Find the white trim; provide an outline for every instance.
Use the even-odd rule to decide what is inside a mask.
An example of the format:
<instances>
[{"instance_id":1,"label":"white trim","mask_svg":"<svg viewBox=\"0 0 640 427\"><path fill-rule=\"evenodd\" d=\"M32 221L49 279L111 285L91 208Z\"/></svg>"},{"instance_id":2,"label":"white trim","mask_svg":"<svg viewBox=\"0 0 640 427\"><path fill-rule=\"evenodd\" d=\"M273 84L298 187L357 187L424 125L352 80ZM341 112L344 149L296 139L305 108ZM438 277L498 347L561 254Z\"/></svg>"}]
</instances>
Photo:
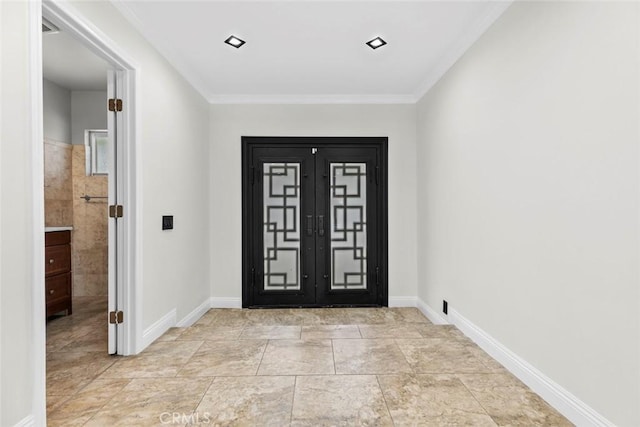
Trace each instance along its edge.
<instances>
[{"instance_id":1,"label":"white trim","mask_svg":"<svg viewBox=\"0 0 640 427\"><path fill-rule=\"evenodd\" d=\"M122 291L118 298L121 303L127 319L122 326L123 331L122 348L118 348L118 353L125 355L135 354L143 349L142 314L142 272L136 261L142 259L141 204L141 181L135 177L141 173L140 143L140 131L137 125L138 111L139 88L137 84L139 77L139 66L126 55L120 47L95 26L89 22L69 2L56 0L45 0L42 5L42 14L115 68L122 70L122 82L123 92L120 96L125 106L122 113L122 122L124 126L124 136L119 143L120 152L125 152L125 161L121 168L123 172L124 190L122 195L126 212L123 222L124 232L123 243L123 272ZM38 26L38 37L41 37L41 30Z\"/></svg>"},{"instance_id":2,"label":"white trim","mask_svg":"<svg viewBox=\"0 0 640 427\"><path fill-rule=\"evenodd\" d=\"M480 347L500 363L513 374L528 386L573 423L580 426L598 426L607 427L615 425L596 411L532 365L506 347L490 335L463 316L454 309L448 308L452 323Z\"/></svg>"},{"instance_id":3,"label":"white trim","mask_svg":"<svg viewBox=\"0 0 640 427\"><path fill-rule=\"evenodd\" d=\"M411 94L407 95L342 95L338 94L332 95L259 95L210 95L207 99L210 104L282 104L287 105L292 104L296 105L303 104L414 104L420 99Z\"/></svg>"},{"instance_id":4,"label":"white trim","mask_svg":"<svg viewBox=\"0 0 640 427\"><path fill-rule=\"evenodd\" d=\"M147 347L160 337L169 329L176 325L176 309L172 309L172 310L154 323L148 328L144 331L143 336L143 349Z\"/></svg>"},{"instance_id":5,"label":"white trim","mask_svg":"<svg viewBox=\"0 0 640 427\"><path fill-rule=\"evenodd\" d=\"M445 317L429 306L421 299L417 297L417 308L433 323L438 325L442 325L449 324L449 322L446 317Z\"/></svg>"},{"instance_id":6,"label":"white trim","mask_svg":"<svg viewBox=\"0 0 640 427\"><path fill-rule=\"evenodd\" d=\"M390 296L388 300L388 307L417 307L417 297L396 297Z\"/></svg>"},{"instance_id":7,"label":"white trim","mask_svg":"<svg viewBox=\"0 0 640 427\"><path fill-rule=\"evenodd\" d=\"M191 312L176 324L177 327L188 327L192 325L206 313L211 307L211 298L208 298L203 302Z\"/></svg>"},{"instance_id":8,"label":"white trim","mask_svg":"<svg viewBox=\"0 0 640 427\"><path fill-rule=\"evenodd\" d=\"M29 25L28 29L29 57L28 71L29 77L30 127L30 156L32 205L31 209L32 221L31 252L33 256L32 275L32 306L33 334L32 338L33 352L32 379L33 393L31 397L33 414L21 421L18 425L46 425L46 314L44 288L44 281L45 273L43 264L40 260L44 259L44 152L43 109L42 54L42 37L41 33L42 15L42 5L39 0L29 3L28 16Z\"/></svg>"},{"instance_id":9,"label":"white trim","mask_svg":"<svg viewBox=\"0 0 640 427\"><path fill-rule=\"evenodd\" d=\"M242 303L241 298L229 297L211 297L211 303L210 308L242 308Z\"/></svg>"},{"instance_id":10,"label":"white trim","mask_svg":"<svg viewBox=\"0 0 640 427\"><path fill-rule=\"evenodd\" d=\"M14 427L32 427L36 425L35 423L35 419L34 415L29 415L17 423ZM45 425L44 423L42 424L38 424L41 425Z\"/></svg>"},{"instance_id":11,"label":"white trim","mask_svg":"<svg viewBox=\"0 0 640 427\"><path fill-rule=\"evenodd\" d=\"M468 29L456 42L453 46L449 47L444 55L431 70L423 81L418 87L414 95L417 103L446 73L506 10L513 2L513 0L493 1L490 10L483 17L479 19L472 25Z\"/></svg>"}]
</instances>

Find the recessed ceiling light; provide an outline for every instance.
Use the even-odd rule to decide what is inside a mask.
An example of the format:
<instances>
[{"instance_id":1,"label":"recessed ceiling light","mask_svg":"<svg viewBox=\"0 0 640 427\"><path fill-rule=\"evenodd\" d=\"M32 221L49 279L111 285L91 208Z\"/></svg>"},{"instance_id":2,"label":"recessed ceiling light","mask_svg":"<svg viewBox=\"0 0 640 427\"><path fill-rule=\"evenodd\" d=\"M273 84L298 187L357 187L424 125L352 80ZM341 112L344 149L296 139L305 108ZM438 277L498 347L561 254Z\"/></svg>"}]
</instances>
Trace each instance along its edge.
<instances>
[{"instance_id":1,"label":"recessed ceiling light","mask_svg":"<svg viewBox=\"0 0 640 427\"><path fill-rule=\"evenodd\" d=\"M246 43L246 42L233 35L232 35L227 39L226 38L225 43L233 47L238 48L239 48Z\"/></svg>"},{"instance_id":2,"label":"recessed ceiling light","mask_svg":"<svg viewBox=\"0 0 640 427\"><path fill-rule=\"evenodd\" d=\"M374 50L387 44L388 43L381 38L379 36L367 42L366 44Z\"/></svg>"}]
</instances>

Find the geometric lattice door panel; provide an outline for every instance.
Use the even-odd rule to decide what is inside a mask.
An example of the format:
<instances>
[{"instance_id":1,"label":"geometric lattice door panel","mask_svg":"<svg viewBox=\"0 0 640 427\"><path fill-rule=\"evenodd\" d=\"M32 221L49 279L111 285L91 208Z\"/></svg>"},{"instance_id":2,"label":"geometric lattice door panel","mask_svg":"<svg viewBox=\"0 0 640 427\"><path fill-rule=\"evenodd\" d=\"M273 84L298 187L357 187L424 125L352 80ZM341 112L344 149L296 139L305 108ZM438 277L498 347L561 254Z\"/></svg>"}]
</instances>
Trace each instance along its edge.
<instances>
[{"instance_id":1,"label":"geometric lattice door panel","mask_svg":"<svg viewBox=\"0 0 640 427\"><path fill-rule=\"evenodd\" d=\"M243 306L312 306L387 305L386 288L386 138L274 138L244 137L243 142Z\"/></svg>"}]
</instances>

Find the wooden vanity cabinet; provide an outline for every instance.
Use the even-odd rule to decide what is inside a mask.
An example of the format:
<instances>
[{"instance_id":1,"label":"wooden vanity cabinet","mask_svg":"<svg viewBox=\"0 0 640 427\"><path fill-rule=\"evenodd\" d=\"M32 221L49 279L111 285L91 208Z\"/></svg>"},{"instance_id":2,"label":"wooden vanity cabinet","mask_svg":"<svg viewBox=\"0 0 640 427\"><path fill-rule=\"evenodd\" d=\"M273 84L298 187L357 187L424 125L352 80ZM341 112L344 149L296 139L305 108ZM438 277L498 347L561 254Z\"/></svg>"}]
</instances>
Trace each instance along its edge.
<instances>
[{"instance_id":1,"label":"wooden vanity cabinet","mask_svg":"<svg viewBox=\"0 0 640 427\"><path fill-rule=\"evenodd\" d=\"M48 317L62 311L66 311L68 316L72 314L72 289L71 258L70 231L54 231L45 233L45 281L46 315Z\"/></svg>"}]
</instances>

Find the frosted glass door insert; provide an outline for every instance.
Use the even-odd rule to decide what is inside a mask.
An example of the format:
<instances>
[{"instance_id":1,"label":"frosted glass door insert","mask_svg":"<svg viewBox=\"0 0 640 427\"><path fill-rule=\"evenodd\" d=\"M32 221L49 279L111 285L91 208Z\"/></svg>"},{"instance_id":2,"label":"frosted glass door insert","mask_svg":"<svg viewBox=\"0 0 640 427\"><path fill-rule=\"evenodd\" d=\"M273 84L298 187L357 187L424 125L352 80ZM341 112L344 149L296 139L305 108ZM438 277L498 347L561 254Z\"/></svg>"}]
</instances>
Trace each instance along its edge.
<instances>
[{"instance_id":1,"label":"frosted glass door insert","mask_svg":"<svg viewBox=\"0 0 640 427\"><path fill-rule=\"evenodd\" d=\"M263 170L263 213L264 231L263 236L264 270L264 291L300 290L300 163L264 163Z\"/></svg>"},{"instance_id":2,"label":"frosted glass door insert","mask_svg":"<svg viewBox=\"0 0 640 427\"><path fill-rule=\"evenodd\" d=\"M331 243L331 290L346 289L367 289L367 231L366 190L367 180L366 163L330 163L330 205Z\"/></svg>"}]
</instances>

